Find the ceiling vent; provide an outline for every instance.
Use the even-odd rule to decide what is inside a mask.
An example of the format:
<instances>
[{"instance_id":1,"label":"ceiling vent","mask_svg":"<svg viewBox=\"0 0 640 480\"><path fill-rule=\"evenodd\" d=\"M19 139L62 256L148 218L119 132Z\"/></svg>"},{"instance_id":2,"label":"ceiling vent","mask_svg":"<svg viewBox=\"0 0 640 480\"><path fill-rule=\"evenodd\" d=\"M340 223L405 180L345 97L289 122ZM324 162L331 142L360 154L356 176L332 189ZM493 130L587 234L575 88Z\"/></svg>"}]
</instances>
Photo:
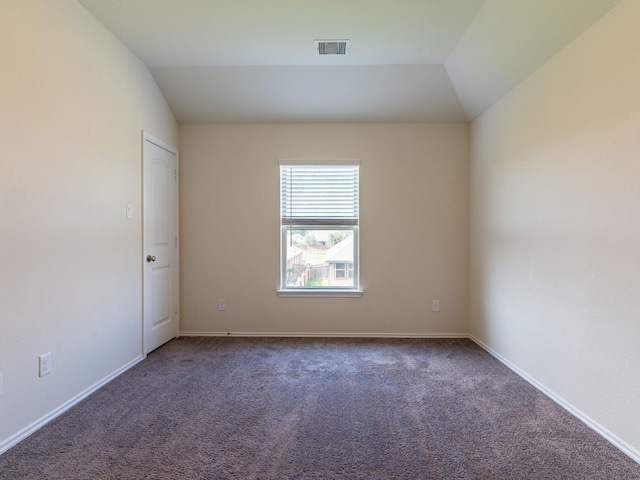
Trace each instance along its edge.
<instances>
[{"instance_id":1,"label":"ceiling vent","mask_svg":"<svg viewBox=\"0 0 640 480\"><path fill-rule=\"evenodd\" d=\"M350 44L350 40L315 40L314 43L316 55L323 56L329 55L334 56L341 56L349 54Z\"/></svg>"}]
</instances>

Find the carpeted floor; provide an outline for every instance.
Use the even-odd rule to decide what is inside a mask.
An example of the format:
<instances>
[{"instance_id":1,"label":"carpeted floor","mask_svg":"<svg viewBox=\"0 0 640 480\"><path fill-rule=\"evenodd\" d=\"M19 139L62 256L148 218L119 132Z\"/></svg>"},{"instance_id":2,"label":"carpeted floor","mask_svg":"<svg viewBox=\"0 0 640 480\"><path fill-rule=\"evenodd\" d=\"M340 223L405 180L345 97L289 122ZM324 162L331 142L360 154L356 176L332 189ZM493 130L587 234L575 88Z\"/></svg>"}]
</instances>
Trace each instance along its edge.
<instances>
[{"instance_id":1,"label":"carpeted floor","mask_svg":"<svg viewBox=\"0 0 640 480\"><path fill-rule=\"evenodd\" d=\"M0 457L0 479L478 479L640 479L640 466L471 342L467 340L382 339L182 338L174 340Z\"/></svg>"}]
</instances>

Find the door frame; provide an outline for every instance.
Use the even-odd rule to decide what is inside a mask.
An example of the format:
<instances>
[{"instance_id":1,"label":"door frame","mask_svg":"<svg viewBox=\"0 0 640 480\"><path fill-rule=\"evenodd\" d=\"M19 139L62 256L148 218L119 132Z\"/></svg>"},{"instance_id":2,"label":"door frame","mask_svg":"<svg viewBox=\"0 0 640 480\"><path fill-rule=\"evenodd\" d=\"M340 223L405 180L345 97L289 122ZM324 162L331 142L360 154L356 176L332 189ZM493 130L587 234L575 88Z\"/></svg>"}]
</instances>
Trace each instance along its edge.
<instances>
[{"instance_id":1,"label":"door frame","mask_svg":"<svg viewBox=\"0 0 640 480\"><path fill-rule=\"evenodd\" d=\"M176 318L176 327L175 336L179 336L180 326L180 269L180 258L179 253L180 249L179 206L179 152L177 148L157 138L144 130L142 130L141 153L141 253L140 257L141 273L141 351L143 358L146 358L145 345L145 255L145 192L144 188L145 180L145 142L148 142L175 155L176 165L176 177L174 199L175 213L175 233L176 243L175 258L174 289L176 310L175 314Z\"/></svg>"}]
</instances>

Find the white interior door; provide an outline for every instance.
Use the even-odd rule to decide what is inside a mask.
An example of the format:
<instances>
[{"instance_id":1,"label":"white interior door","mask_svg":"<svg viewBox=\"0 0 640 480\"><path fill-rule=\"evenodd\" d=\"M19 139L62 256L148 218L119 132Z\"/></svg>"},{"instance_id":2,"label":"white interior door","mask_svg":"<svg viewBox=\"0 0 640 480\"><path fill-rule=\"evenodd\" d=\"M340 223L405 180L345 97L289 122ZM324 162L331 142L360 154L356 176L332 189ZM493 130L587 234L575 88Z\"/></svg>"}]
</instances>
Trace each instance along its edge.
<instances>
[{"instance_id":1,"label":"white interior door","mask_svg":"<svg viewBox=\"0 0 640 480\"><path fill-rule=\"evenodd\" d=\"M178 314L178 271L177 170L177 151L171 147L146 134L143 140L143 344L143 350L145 355L177 336L179 323Z\"/></svg>"}]
</instances>

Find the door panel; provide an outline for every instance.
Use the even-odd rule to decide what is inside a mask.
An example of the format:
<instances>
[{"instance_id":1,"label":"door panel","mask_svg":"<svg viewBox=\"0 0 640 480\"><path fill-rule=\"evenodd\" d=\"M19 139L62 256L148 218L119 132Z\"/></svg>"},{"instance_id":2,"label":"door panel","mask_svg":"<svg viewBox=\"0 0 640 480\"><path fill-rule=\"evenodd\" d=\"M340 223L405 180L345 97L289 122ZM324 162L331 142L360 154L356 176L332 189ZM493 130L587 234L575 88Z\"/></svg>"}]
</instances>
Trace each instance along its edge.
<instances>
[{"instance_id":1,"label":"door panel","mask_svg":"<svg viewBox=\"0 0 640 480\"><path fill-rule=\"evenodd\" d=\"M143 309L144 355L177 336L178 330L178 290L177 218L177 151L145 135L143 152Z\"/></svg>"},{"instance_id":2,"label":"door panel","mask_svg":"<svg viewBox=\"0 0 640 480\"><path fill-rule=\"evenodd\" d=\"M163 326L167 323L171 321L171 295L166 293L171 291L171 268L154 268L152 274L152 296L151 319L152 323L151 330L157 329Z\"/></svg>"}]
</instances>

